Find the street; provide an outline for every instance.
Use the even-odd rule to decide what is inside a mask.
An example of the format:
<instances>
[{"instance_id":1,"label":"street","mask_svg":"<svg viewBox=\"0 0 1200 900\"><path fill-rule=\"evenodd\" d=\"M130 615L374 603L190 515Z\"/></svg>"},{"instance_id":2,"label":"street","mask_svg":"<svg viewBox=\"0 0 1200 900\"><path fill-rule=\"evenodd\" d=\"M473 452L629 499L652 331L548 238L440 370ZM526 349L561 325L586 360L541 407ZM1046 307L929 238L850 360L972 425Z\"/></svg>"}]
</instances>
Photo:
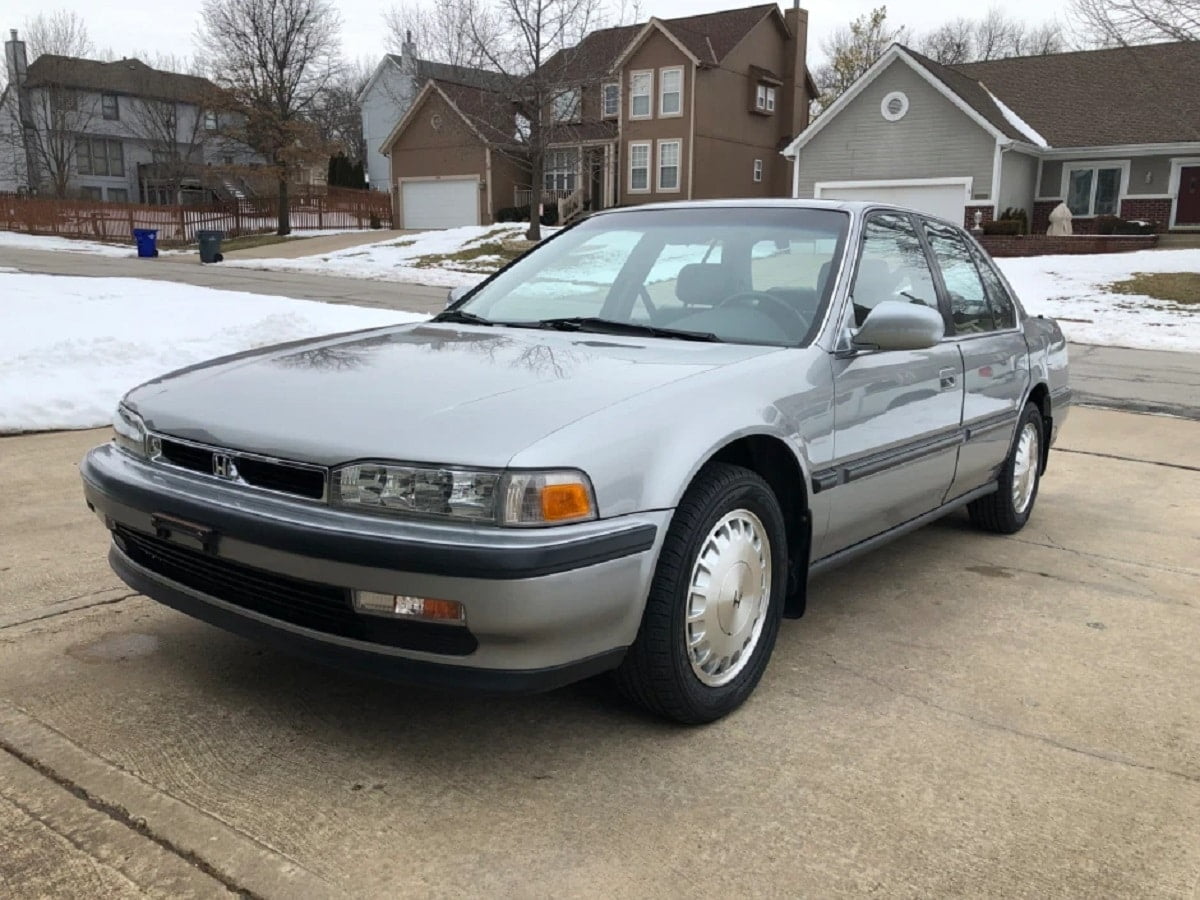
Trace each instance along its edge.
<instances>
[{"instance_id":1,"label":"street","mask_svg":"<svg viewBox=\"0 0 1200 900\"><path fill-rule=\"evenodd\" d=\"M105 565L106 535L81 500L76 463L105 430L0 438L0 596L0 884L18 896L429 896L906 896L1196 896L1200 856L1200 621L1196 604L1200 537L1199 423L1160 417L1076 408L1056 449L1030 526L1012 539L976 533L958 513L815 581L806 617L785 623L767 676L745 708L708 728L682 729L645 717L621 702L602 679L543 696L500 699L438 693L347 676L274 653L179 615L123 588Z\"/></svg>"},{"instance_id":2,"label":"street","mask_svg":"<svg viewBox=\"0 0 1200 900\"><path fill-rule=\"evenodd\" d=\"M198 264L193 256L144 260L0 247L0 267L13 267L22 271L66 275L149 278L216 288L432 314L445 306L447 289L439 287ZM1157 412L1200 420L1200 354L1138 350L1075 344L1070 347L1072 381L1078 402L1132 411Z\"/></svg>"}]
</instances>

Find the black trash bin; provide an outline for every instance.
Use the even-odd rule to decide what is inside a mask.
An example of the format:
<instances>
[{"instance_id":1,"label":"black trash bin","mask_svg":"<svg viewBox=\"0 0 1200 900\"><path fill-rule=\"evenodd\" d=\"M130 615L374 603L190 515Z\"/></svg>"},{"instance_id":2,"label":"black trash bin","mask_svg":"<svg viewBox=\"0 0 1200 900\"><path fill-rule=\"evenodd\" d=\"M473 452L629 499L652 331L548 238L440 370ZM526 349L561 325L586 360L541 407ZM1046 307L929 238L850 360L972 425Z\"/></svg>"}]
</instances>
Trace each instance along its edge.
<instances>
[{"instance_id":1,"label":"black trash bin","mask_svg":"<svg viewBox=\"0 0 1200 900\"><path fill-rule=\"evenodd\" d=\"M213 230L198 230L196 233L199 244L200 259L202 263L218 263L223 260L223 256L220 252L221 242L225 236L223 231Z\"/></svg>"}]
</instances>

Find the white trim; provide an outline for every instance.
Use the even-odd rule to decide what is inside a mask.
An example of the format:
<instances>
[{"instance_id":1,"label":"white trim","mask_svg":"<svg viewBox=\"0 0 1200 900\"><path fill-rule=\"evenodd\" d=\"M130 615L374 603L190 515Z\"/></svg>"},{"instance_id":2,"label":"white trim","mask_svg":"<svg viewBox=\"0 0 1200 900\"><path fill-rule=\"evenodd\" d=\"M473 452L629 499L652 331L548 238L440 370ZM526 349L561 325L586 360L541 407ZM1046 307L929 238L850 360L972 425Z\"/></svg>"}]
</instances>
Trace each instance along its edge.
<instances>
[{"instance_id":1,"label":"white trim","mask_svg":"<svg viewBox=\"0 0 1200 900\"><path fill-rule=\"evenodd\" d=\"M1182 174L1182 169L1186 167L1200 166L1200 157L1194 158L1179 157L1171 160L1171 172L1169 180L1169 186L1172 201L1170 218L1168 226L1170 230L1200 230L1200 224L1176 225L1179 192L1181 188Z\"/></svg>"},{"instance_id":2,"label":"white trim","mask_svg":"<svg viewBox=\"0 0 1200 900\"><path fill-rule=\"evenodd\" d=\"M883 118L887 121L891 123L897 122L904 118L910 107L909 97L902 91L898 90L893 90L885 95L880 104L880 111ZM898 111L894 113L889 109L893 100L899 100L901 105Z\"/></svg>"},{"instance_id":3,"label":"white trim","mask_svg":"<svg viewBox=\"0 0 1200 900\"><path fill-rule=\"evenodd\" d=\"M653 141L630 141L627 145L629 158L627 190L627 194L648 194L652 192L652 174L654 166ZM635 147L646 147L646 187L642 189L633 188L634 155L633 151Z\"/></svg>"},{"instance_id":4,"label":"white trim","mask_svg":"<svg viewBox=\"0 0 1200 900\"><path fill-rule=\"evenodd\" d=\"M1041 151L1047 158L1052 160L1134 155L1138 156L1171 155L1175 153L1192 153L1200 151L1200 142L1172 142L1174 143L1113 145L1094 147L1066 147L1060 148L1052 147Z\"/></svg>"},{"instance_id":5,"label":"white trim","mask_svg":"<svg viewBox=\"0 0 1200 900\"><path fill-rule=\"evenodd\" d=\"M632 121L639 120L648 120L654 117L654 96L655 73L653 69L644 69L640 70L630 70L629 75L629 114L628 118ZM647 99L648 112L644 115L634 115L634 99L633 90L635 81L638 75L645 75L649 77L649 88L646 95Z\"/></svg>"},{"instance_id":6,"label":"white trim","mask_svg":"<svg viewBox=\"0 0 1200 900\"><path fill-rule=\"evenodd\" d=\"M658 118L677 118L683 116L684 66L659 67L658 74L659 85L658 96ZM679 98L678 111L674 113L663 112L663 104L665 77L667 72L679 72L679 81L678 90Z\"/></svg>"},{"instance_id":7,"label":"white trim","mask_svg":"<svg viewBox=\"0 0 1200 900\"><path fill-rule=\"evenodd\" d=\"M798 154L792 161L792 195L793 199L799 199L800 181L800 160Z\"/></svg>"},{"instance_id":8,"label":"white trim","mask_svg":"<svg viewBox=\"0 0 1200 900\"><path fill-rule=\"evenodd\" d=\"M1034 189L1034 202L1037 202L1037 195L1041 190L1043 174L1044 160L1044 156L1040 155L1037 158L1037 166Z\"/></svg>"},{"instance_id":9,"label":"white trim","mask_svg":"<svg viewBox=\"0 0 1200 900\"><path fill-rule=\"evenodd\" d=\"M1104 169L1120 169L1121 173L1116 201L1116 209L1111 215L1120 216L1122 202L1127 197L1131 166L1130 159L1101 162L1094 160L1063 161L1060 176L1060 191L1063 202L1069 201L1069 178L1073 166L1076 170L1085 169L1099 170ZM1091 197L1089 201L1089 207L1093 212L1086 214L1076 214L1072 211L1072 217L1076 219L1092 219L1097 217L1095 211L1095 199L1098 188L1098 175L1093 180Z\"/></svg>"},{"instance_id":10,"label":"white trim","mask_svg":"<svg viewBox=\"0 0 1200 900\"><path fill-rule=\"evenodd\" d=\"M1000 214L999 203L1000 192L999 188L1002 175L1003 153L1001 140L997 140L994 148L991 187L989 195L993 205L993 218L998 219Z\"/></svg>"},{"instance_id":11,"label":"white trim","mask_svg":"<svg viewBox=\"0 0 1200 900\"><path fill-rule=\"evenodd\" d=\"M689 132L687 145L688 149L688 174L686 195L688 200L693 199L694 189L695 130L696 126L695 97L696 93L695 88L697 66L690 67L691 83L689 90Z\"/></svg>"},{"instance_id":12,"label":"white trim","mask_svg":"<svg viewBox=\"0 0 1200 900\"><path fill-rule=\"evenodd\" d=\"M965 204L965 206L982 208L992 206L995 202L989 199L987 200L968 200Z\"/></svg>"},{"instance_id":13,"label":"white trim","mask_svg":"<svg viewBox=\"0 0 1200 900\"><path fill-rule=\"evenodd\" d=\"M604 81L601 86L601 120L615 119L619 121L621 117L622 102L622 93L620 81ZM617 98L617 111L613 114L608 114L605 110L605 92L608 87L615 87Z\"/></svg>"},{"instance_id":14,"label":"white trim","mask_svg":"<svg viewBox=\"0 0 1200 900\"><path fill-rule=\"evenodd\" d=\"M655 150L655 179L656 193L679 193L682 189L682 138L677 138L657 139ZM663 146L669 144L677 144L677 158L675 166L676 172L676 186L672 188L665 188L662 184L662 154Z\"/></svg>"},{"instance_id":15,"label":"white trim","mask_svg":"<svg viewBox=\"0 0 1200 900\"><path fill-rule=\"evenodd\" d=\"M885 70L895 60L900 59L912 69L924 80L996 140L1008 143L1013 141L966 103L953 91L910 56L901 45L893 43L881 57L810 126L794 139L781 153L790 159L817 134L847 105L851 102Z\"/></svg>"},{"instance_id":16,"label":"white trim","mask_svg":"<svg viewBox=\"0 0 1200 900\"><path fill-rule=\"evenodd\" d=\"M463 175L403 176L396 179L396 194L395 209L400 227L403 227L404 218L403 199L403 185L412 182L450 182L457 181L474 182L476 186L475 205L475 217L477 226L481 224L483 216L480 208L479 193L480 177L478 173Z\"/></svg>"},{"instance_id":17,"label":"white trim","mask_svg":"<svg viewBox=\"0 0 1200 900\"><path fill-rule=\"evenodd\" d=\"M971 199L969 193L973 183L973 177L944 177L901 179L881 179L846 181L832 181L818 182L814 184L814 191L820 187L840 189L841 188L862 188L882 186L891 187L897 187L947 185L961 185L968 193L964 201L969 203ZM976 201L985 204L993 201Z\"/></svg>"},{"instance_id":18,"label":"white trim","mask_svg":"<svg viewBox=\"0 0 1200 900\"><path fill-rule=\"evenodd\" d=\"M754 158L752 165L752 179L753 183L760 183L763 181L764 161L760 158Z\"/></svg>"}]
</instances>

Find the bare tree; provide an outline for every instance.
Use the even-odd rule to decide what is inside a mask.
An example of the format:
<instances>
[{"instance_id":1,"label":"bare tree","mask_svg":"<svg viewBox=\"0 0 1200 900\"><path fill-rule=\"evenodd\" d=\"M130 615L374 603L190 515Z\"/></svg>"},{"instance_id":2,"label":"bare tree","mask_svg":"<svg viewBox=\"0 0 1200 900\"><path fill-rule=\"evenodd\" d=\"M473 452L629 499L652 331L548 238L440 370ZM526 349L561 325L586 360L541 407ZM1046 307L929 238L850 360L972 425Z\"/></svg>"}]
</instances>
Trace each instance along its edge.
<instances>
[{"instance_id":1,"label":"bare tree","mask_svg":"<svg viewBox=\"0 0 1200 900\"><path fill-rule=\"evenodd\" d=\"M95 49L83 19L72 11L62 9L50 12L42 12L30 19L25 19L24 30L29 62L44 54L86 58L93 54Z\"/></svg>"},{"instance_id":2,"label":"bare tree","mask_svg":"<svg viewBox=\"0 0 1200 900\"><path fill-rule=\"evenodd\" d=\"M481 67L485 60L470 32L470 22L473 4L468 2L444 2L427 5L409 0L404 0L383 12L383 19L387 32L386 44L389 51L400 54L406 45L421 47L422 55L429 60L462 66Z\"/></svg>"},{"instance_id":3,"label":"bare tree","mask_svg":"<svg viewBox=\"0 0 1200 900\"><path fill-rule=\"evenodd\" d=\"M362 58L344 65L341 71L318 93L309 116L315 125L323 142L337 152L344 153L352 163L362 163L366 158L366 146L358 97L372 76L373 66L369 59Z\"/></svg>"},{"instance_id":4,"label":"bare tree","mask_svg":"<svg viewBox=\"0 0 1200 900\"><path fill-rule=\"evenodd\" d=\"M944 24L923 36L918 43L918 49L925 55L944 65L951 65L973 61L975 49L975 29L976 23L968 19L960 17Z\"/></svg>"},{"instance_id":5,"label":"bare tree","mask_svg":"<svg viewBox=\"0 0 1200 900\"><path fill-rule=\"evenodd\" d=\"M469 40L469 58L478 59L496 75L489 93L501 116L513 122L514 141L496 148L515 157L529 171L532 190L529 240L540 240L540 221L537 212L548 148L570 134L580 118L582 92L599 84L612 60L592 58L584 37L601 22L605 9L590 0L458 0L459 13Z\"/></svg>"},{"instance_id":6,"label":"bare tree","mask_svg":"<svg viewBox=\"0 0 1200 900\"><path fill-rule=\"evenodd\" d=\"M886 6L880 6L854 20L847 26L841 26L821 42L821 48L829 60L813 74L820 93L818 103L821 110L825 109L871 67L893 42L906 40L908 32L904 26L892 26L888 20Z\"/></svg>"},{"instance_id":7,"label":"bare tree","mask_svg":"<svg viewBox=\"0 0 1200 900\"><path fill-rule=\"evenodd\" d=\"M122 120L127 132L145 144L151 150L155 180L169 184L173 203L183 203L181 192L186 179L204 163L206 145L211 138L205 127L205 121L208 110L218 105L218 99L204 91L198 91L185 101L140 97L130 98L131 115Z\"/></svg>"},{"instance_id":8,"label":"bare tree","mask_svg":"<svg viewBox=\"0 0 1200 900\"><path fill-rule=\"evenodd\" d=\"M197 42L216 83L224 88L232 120L227 133L263 155L275 171L278 189L278 235L290 234L289 180L293 167L326 156L309 117L318 97L339 71L338 59L340 19L330 0L204 0Z\"/></svg>"},{"instance_id":9,"label":"bare tree","mask_svg":"<svg viewBox=\"0 0 1200 900\"><path fill-rule=\"evenodd\" d=\"M1044 55L1061 51L1064 47L1061 28L1055 23L1032 25L1012 19L1000 7L992 7L982 19L974 20L959 17L922 36L916 43L921 52L940 63L950 65L1020 56Z\"/></svg>"},{"instance_id":10,"label":"bare tree","mask_svg":"<svg viewBox=\"0 0 1200 900\"><path fill-rule=\"evenodd\" d=\"M57 198L66 196L73 171L77 168L80 150L85 148L90 157L90 144L83 148L84 136L100 113L97 95L90 94L67 85L51 81L32 87L28 92L28 120L23 132L30 169L29 176L30 187L36 192L49 188Z\"/></svg>"},{"instance_id":11,"label":"bare tree","mask_svg":"<svg viewBox=\"0 0 1200 900\"><path fill-rule=\"evenodd\" d=\"M1075 32L1085 46L1125 46L1165 41L1200 41L1200 0L1072 0L1071 10Z\"/></svg>"}]
</instances>

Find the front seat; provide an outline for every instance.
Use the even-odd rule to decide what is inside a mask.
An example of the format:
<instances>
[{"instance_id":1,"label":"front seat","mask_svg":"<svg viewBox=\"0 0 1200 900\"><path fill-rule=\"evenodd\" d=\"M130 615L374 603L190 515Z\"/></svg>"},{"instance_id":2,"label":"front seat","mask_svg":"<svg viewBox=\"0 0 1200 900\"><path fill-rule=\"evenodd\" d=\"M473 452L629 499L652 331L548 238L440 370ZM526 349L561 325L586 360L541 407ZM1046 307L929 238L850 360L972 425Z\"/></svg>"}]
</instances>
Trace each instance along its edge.
<instances>
[{"instance_id":1,"label":"front seat","mask_svg":"<svg viewBox=\"0 0 1200 900\"><path fill-rule=\"evenodd\" d=\"M852 293L856 324L862 326L870 310L883 301L895 299L898 281L886 261L876 258L864 258L860 261Z\"/></svg>"}]
</instances>

